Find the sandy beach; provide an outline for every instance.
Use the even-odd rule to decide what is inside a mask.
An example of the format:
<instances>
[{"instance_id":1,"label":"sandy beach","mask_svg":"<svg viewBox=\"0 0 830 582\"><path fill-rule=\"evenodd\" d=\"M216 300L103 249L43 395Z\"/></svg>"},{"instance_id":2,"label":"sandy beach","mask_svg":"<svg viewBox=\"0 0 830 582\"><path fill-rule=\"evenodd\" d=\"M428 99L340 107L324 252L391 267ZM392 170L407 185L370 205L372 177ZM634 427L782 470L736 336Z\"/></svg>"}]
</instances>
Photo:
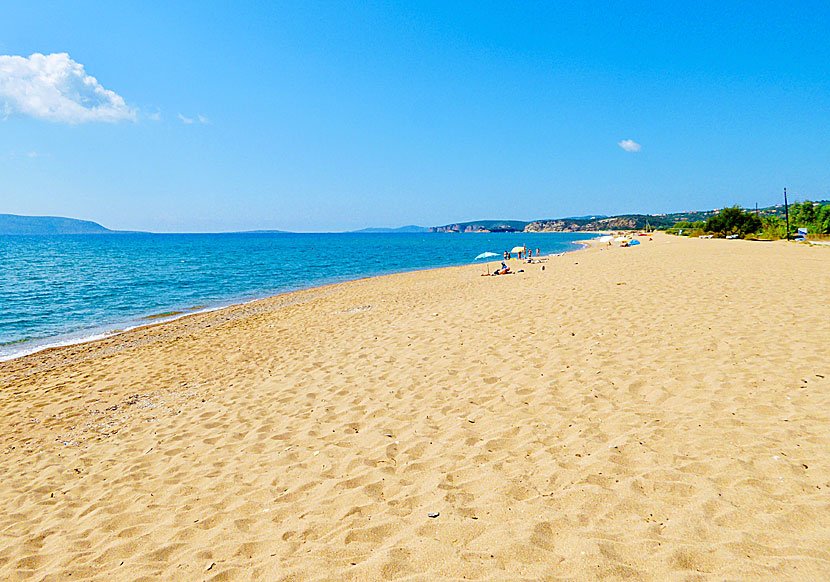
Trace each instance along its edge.
<instances>
[{"instance_id":1,"label":"sandy beach","mask_svg":"<svg viewBox=\"0 0 830 582\"><path fill-rule=\"evenodd\" d=\"M266 580L270 581L477 580L638 581L829 580L830 571L830 249L788 243L688 239L658 235L631 249L597 247L559 256L516 275L482 278L483 265L384 276L303 291L136 330L98 342L59 348L0 364L0 476L0 580Z\"/></svg>"}]
</instances>

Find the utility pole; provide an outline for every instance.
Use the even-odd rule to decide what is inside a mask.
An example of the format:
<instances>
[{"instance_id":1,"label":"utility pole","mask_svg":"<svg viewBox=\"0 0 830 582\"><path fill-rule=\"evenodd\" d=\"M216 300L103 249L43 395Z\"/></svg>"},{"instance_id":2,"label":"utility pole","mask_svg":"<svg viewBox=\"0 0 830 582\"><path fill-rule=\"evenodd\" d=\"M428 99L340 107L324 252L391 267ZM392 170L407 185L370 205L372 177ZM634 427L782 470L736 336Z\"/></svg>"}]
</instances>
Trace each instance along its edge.
<instances>
[{"instance_id":1,"label":"utility pole","mask_svg":"<svg viewBox=\"0 0 830 582\"><path fill-rule=\"evenodd\" d=\"M786 240L789 240L789 224L788 209L787 194L787 190L785 187L784 189L785 214L786 222Z\"/></svg>"}]
</instances>

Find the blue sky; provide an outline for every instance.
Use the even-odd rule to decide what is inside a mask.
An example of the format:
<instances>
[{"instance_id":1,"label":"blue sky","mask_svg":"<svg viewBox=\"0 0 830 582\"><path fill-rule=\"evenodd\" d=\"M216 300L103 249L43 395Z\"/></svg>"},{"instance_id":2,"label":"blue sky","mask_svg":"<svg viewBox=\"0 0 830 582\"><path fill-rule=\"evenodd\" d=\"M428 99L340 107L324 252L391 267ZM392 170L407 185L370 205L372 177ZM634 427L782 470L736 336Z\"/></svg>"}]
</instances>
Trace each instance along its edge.
<instances>
[{"instance_id":1,"label":"blue sky","mask_svg":"<svg viewBox=\"0 0 830 582\"><path fill-rule=\"evenodd\" d=\"M5 3L0 31L0 213L58 215L92 219L112 228L164 231L218 231L274 228L301 231L341 231L371 226L432 225L484 218L536 219L577 215L675 211L780 202L783 186L797 199L830 199L830 10L821 3L556 3L294 3L38 2Z\"/></svg>"}]
</instances>

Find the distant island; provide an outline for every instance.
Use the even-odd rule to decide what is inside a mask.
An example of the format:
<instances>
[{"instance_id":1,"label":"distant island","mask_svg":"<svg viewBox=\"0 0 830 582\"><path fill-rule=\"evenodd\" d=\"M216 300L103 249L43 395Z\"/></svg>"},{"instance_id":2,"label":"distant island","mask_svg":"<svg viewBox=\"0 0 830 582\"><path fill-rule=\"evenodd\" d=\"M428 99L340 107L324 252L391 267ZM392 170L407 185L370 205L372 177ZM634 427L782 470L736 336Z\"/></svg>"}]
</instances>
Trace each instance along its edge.
<instances>
[{"instance_id":1,"label":"distant island","mask_svg":"<svg viewBox=\"0 0 830 582\"><path fill-rule=\"evenodd\" d=\"M409 225L396 228L384 228L380 227L374 228L366 228L350 232L359 233L426 233L431 231L431 228L414 225Z\"/></svg>"},{"instance_id":2,"label":"distant island","mask_svg":"<svg viewBox=\"0 0 830 582\"><path fill-rule=\"evenodd\" d=\"M260 230L238 231L233 231L227 234L293 234L289 231L287 231L272 229L258 229Z\"/></svg>"},{"instance_id":3,"label":"distant island","mask_svg":"<svg viewBox=\"0 0 830 582\"><path fill-rule=\"evenodd\" d=\"M93 221L61 217L45 216L25 216L9 214L0 214L0 234L11 235L53 235L86 234L114 234L122 232L109 229Z\"/></svg>"}]
</instances>

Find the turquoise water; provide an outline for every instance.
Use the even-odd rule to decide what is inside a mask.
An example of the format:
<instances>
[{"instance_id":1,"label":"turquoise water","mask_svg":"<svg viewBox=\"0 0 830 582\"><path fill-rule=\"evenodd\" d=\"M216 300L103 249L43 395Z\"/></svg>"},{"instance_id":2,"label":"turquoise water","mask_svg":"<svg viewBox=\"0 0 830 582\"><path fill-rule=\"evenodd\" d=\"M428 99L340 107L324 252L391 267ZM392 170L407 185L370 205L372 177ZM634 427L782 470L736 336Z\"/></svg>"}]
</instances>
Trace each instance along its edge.
<instances>
[{"instance_id":1,"label":"turquoise water","mask_svg":"<svg viewBox=\"0 0 830 582\"><path fill-rule=\"evenodd\" d=\"M91 339L117 330L148 323L147 316L170 312L215 308L289 291L374 275L471 263L476 255L486 251L499 253L524 244L545 254L559 253L579 248L572 242L593 236L585 233L416 234L339 233L335 234L240 233L232 234L138 234L67 236L0 236L0 360L46 347Z\"/></svg>"}]
</instances>

